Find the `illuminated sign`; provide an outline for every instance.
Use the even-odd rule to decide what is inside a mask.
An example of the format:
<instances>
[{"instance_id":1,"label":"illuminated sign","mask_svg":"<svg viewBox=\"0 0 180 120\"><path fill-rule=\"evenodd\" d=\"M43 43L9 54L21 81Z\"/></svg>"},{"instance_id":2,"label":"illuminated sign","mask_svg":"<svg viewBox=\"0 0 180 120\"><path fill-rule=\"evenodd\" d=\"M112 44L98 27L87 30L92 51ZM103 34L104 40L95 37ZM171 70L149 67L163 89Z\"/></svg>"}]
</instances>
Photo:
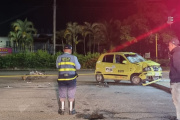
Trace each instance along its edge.
<instances>
[{"instance_id":1,"label":"illuminated sign","mask_svg":"<svg viewBox=\"0 0 180 120\"><path fill-rule=\"evenodd\" d=\"M12 53L12 48L0 48L0 54L7 54Z\"/></svg>"}]
</instances>

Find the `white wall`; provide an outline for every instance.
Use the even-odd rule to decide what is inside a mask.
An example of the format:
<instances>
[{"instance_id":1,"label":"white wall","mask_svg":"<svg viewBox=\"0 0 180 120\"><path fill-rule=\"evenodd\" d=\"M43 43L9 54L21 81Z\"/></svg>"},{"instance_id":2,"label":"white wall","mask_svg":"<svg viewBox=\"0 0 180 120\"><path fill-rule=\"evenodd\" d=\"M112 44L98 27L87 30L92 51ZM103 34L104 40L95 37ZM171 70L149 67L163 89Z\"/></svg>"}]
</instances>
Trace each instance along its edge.
<instances>
[{"instance_id":1,"label":"white wall","mask_svg":"<svg viewBox=\"0 0 180 120\"><path fill-rule=\"evenodd\" d=\"M6 41L9 41L8 37L0 37L0 48L8 47L6 45Z\"/></svg>"}]
</instances>

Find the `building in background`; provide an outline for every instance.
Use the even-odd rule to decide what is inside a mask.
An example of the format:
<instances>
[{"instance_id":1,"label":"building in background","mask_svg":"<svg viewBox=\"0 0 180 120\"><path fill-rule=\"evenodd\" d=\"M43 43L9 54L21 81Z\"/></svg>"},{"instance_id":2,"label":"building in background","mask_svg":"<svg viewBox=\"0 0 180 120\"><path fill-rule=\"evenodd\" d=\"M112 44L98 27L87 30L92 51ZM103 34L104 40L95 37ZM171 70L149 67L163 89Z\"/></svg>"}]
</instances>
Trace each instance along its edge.
<instances>
[{"instance_id":1,"label":"building in background","mask_svg":"<svg viewBox=\"0 0 180 120\"><path fill-rule=\"evenodd\" d=\"M53 47L52 34L37 34L33 36L34 38L32 49L28 49L32 52L35 52L39 50L47 51L48 53L53 54ZM20 51L18 50L17 49L14 42L11 42L9 38L7 37L0 37L0 56L4 56L4 55L13 53L17 53Z\"/></svg>"},{"instance_id":2,"label":"building in background","mask_svg":"<svg viewBox=\"0 0 180 120\"><path fill-rule=\"evenodd\" d=\"M7 54L11 54L12 52L11 42L10 41L8 37L0 37L0 56L3 56Z\"/></svg>"}]
</instances>

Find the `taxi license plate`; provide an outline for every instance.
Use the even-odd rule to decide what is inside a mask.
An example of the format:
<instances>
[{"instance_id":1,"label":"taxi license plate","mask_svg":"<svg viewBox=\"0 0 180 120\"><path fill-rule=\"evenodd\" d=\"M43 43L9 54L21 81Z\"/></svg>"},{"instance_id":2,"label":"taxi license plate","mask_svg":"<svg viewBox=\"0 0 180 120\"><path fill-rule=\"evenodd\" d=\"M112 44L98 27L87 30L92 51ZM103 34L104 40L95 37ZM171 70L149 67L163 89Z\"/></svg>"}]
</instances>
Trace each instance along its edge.
<instances>
[{"instance_id":1,"label":"taxi license plate","mask_svg":"<svg viewBox=\"0 0 180 120\"><path fill-rule=\"evenodd\" d=\"M155 76L160 76L159 72L155 72Z\"/></svg>"}]
</instances>

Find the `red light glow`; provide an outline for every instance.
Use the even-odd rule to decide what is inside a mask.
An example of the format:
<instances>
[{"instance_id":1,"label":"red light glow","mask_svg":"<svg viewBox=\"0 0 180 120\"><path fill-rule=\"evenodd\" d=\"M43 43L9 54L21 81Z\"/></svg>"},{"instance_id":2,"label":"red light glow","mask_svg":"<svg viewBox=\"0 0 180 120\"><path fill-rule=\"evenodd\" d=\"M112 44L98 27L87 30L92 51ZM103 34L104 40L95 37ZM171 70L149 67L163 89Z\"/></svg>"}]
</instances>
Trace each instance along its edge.
<instances>
[{"instance_id":1,"label":"red light glow","mask_svg":"<svg viewBox=\"0 0 180 120\"><path fill-rule=\"evenodd\" d=\"M169 26L170 25L166 23L162 25L144 34L139 36L136 38L130 41L124 43L109 51L110 52L114 52L119 51L124 48L133 44L143 39L148 36L161 30Z\"/></svg>"}]
</instances>

